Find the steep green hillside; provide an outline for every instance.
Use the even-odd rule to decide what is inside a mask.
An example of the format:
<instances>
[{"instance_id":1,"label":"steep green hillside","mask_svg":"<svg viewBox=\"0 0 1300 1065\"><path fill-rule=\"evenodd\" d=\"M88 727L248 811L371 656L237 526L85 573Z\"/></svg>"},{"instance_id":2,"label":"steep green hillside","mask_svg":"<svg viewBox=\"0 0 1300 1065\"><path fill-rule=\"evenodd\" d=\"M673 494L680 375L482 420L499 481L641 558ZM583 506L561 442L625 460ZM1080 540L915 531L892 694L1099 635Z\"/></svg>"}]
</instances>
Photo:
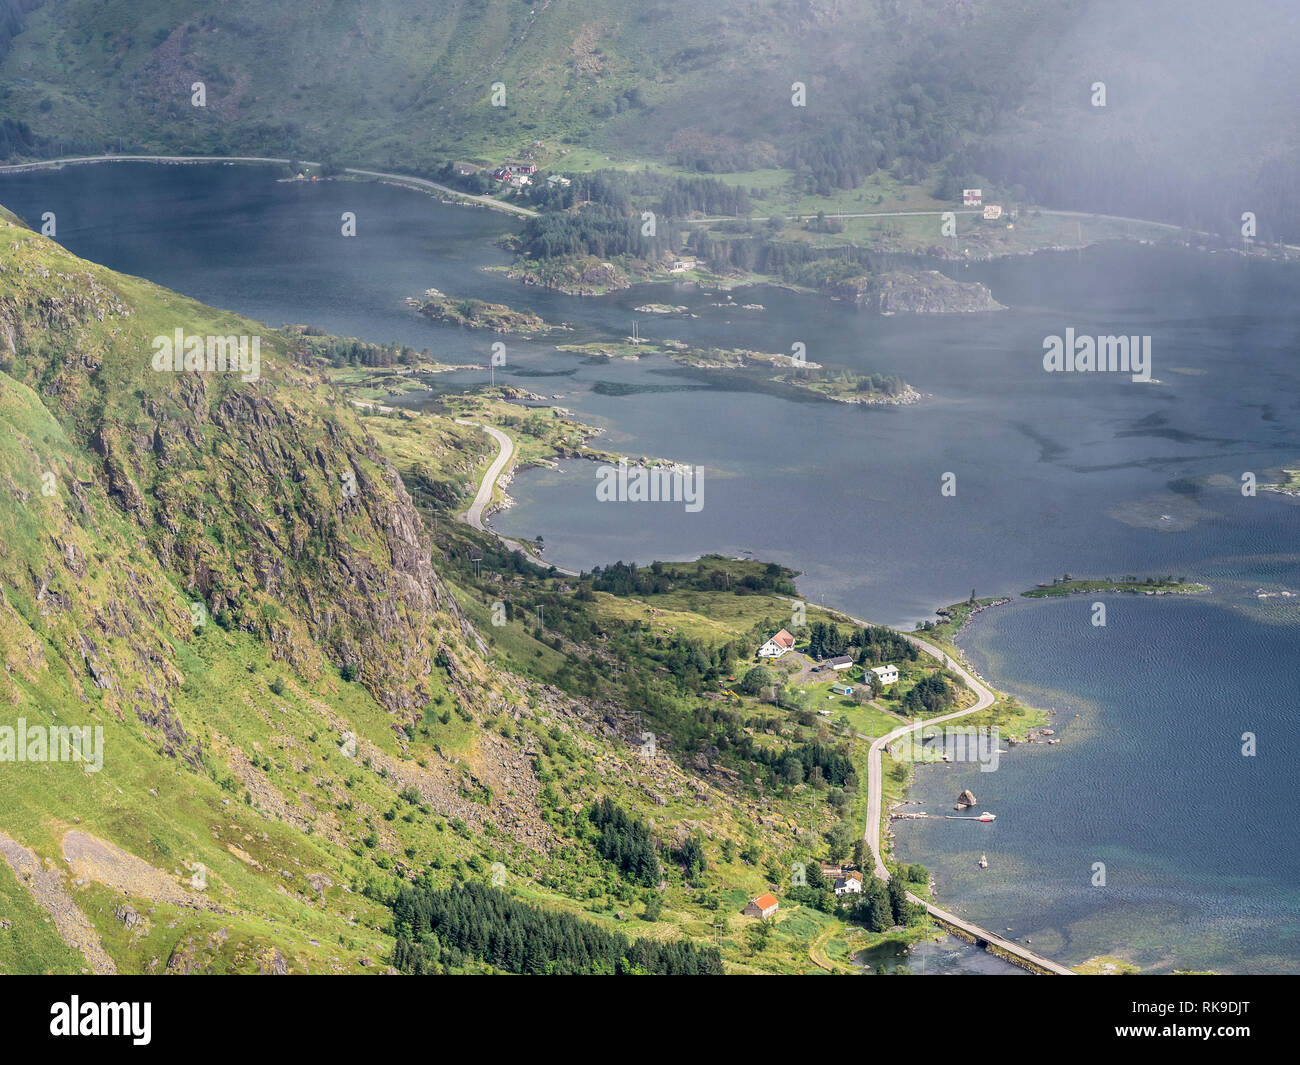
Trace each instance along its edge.
<instances>
[{"instance_id":1,"label":"steep green hillside","mask_svg":"<svg viewBox=\"0 0 1300 1065\"><path fill-rule=\"evenodd\" d=\"M1036 29L1058 21L1027 2L849 4L835 0L742 0L697 4L616 0L470 0L343 2L323 6L270 8L253 0L178 5L117 0L48 0L26 16L0 71L6 113L28 124L52 151L117 149L121 145L167 151L286 153L419 169L459 157L494 158L529 148L537 140L610 147L719 171L775 165L806 167L839 188L902 156L917 172L953 148L960 128L986 129L998 108L1014 106L1021 65L972 60L1029 20ZM792 107L792 84L807 85L807 106ZM205 84L205 107L192 106L193 83Z\"/></svg>"},{"instance_id":2,"label":"steep green hillside","mask_svg":"<svg viewBox=\"0 0 1300 1065\"><path fill-rule=\"evenodd\" d=\"M791 575L777 567L715 559L635 575L622 566L574 581L541 569L452 517L470 499L496 445L455 416L490 417L518 433L526 456L583 447L580 425L519 412L495 393L412 417L358 406L330 380L348 381L319 354L333 342L264 327L80 260L4 213L0 221L0 927L0 972L273 972L567 970L581 963L457 938L455 885L481 882L509 894L474 896L486 914L506 905L542 937L573 915L596 926L603 967L623 971L848 971L851 951L889 937L927 935L909 914L839 908L829 890L790 882L798 865L860 852L865 737L912 713L902 690L944 683L916 663L886 705L837 704L834 720L812 713L817 691L771 695L746 666L761 635L789 619ZM155 341L183 334L260 337L261 362L254 374L155 368ZM781 922L760 934L741 912L746 900L771 889L785 892ZM53 728L87 730L82 746L32 745ZM607 799L622 813L592 814ZM645 731L659 739L647 758Z\"/></svg>"}]
</instances>

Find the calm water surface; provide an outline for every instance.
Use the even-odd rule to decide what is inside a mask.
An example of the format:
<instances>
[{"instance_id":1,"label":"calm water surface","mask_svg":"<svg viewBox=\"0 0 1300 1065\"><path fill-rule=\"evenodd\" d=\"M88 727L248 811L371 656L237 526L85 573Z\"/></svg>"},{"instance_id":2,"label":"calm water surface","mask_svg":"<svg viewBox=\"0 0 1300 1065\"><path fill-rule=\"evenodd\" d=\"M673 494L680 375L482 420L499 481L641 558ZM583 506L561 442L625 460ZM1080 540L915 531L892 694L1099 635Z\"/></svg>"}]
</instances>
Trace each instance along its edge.
<instances>
[{"instance_id":1,"label":"calm water surface","mask_svg":"<svg viewBox=\"0 0 1300 1065\"><path fill-rule=\"evenodd\" d=\"M1061 745L1016 748L993 774L923 767L914 796L941 813L966 785L999 817L994 826L932 819L899 823L899 853L934 868L944 905L1067 962L1114 952L1150 968L1300 971L1300 847L1294 827L1298 730L1293 705L1300 600L1257 595L1300 589L1296 502L1239 491L1243 471L1260 477L1299 458L1300 268L1126 245L943 269L987 284L1009 312L965 317L877 318L825 300L762 287L729 296L691 286L646 286L590 300L525 288L494 271L509 260L492 242L518 224L500 214L442 205L421 193L369 183L278 183L267 168L112 165L0 178L0 202L33 221L55 210L60 240L78 254L277 325L305 321L342 335L428 348L443 361L485 364L494 336L449 329L419 318L401 301L428 288L494 300L575 325L567 341L641 335L780 352L802 341L811 360L900 375L927 395L920 406L872 410L757 393L724 375L699 375L653 357L609 363L556 352L551 344L511 339L503 380L553 398L605 432L605 447L703 466L706 506L697 514L673 504L597 504L591 463L520 473L511 490L517 504L495 520L505 534L545 537L549 558L576 569L616 560L691 559L706 551L755 555L800 569L805 595L904 628L970 593L1013 595L1057 574L1181 574L1207 581L1214 592L1194 600L1113 597L1104 630L1090 625L1090 599L1014 604L983 613L962 638L985 677L1031 702L1056 708ZM1081 334L1151 335L1156 383L1135 383L1122 375L1048 375L1041 370L1042 339L1072 326ZM647 300L686 306L693 317L636 313ZM339 236L341 212L357 213L357 238ZM446 374L439 387L455 389L485 374ZM1241 756L1244 732L1257 735L1256 757ZM955 474L956 496L940 495L943 474ZM1106 885L1093 887L1095 863L1105 863Z\"/></svg>"}]
</instances>

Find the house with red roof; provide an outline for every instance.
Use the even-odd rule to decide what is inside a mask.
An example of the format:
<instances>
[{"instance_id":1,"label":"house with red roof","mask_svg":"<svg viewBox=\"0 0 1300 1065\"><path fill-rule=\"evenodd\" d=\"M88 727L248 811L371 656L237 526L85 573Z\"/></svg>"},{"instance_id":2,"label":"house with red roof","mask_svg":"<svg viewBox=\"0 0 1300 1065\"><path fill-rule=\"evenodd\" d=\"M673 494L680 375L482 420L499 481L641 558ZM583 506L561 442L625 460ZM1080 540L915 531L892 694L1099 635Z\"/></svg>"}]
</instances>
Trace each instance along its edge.
<instances>
[{"instance_id":1,"label":"house with red roof","mask_svg":"<svg viewBox=\"0 0 1300 1065\"><path fill-rule=\"evenodd\" d=\"M774 895L767 893L749 902L743 911L743 915L761 918L769 917L779 909L779 903Z\"/></svg>"},{"instance_id":2,"label":"house with red roof","mask_svg":"<svg viewBox=\"0 0 1300 1065\"><path fill-rule=\"evenodd\" d=\"M758 657L778 658L794 648L795 638L783 628L768 640L758 651Z\"/></svg>"}]
</instances>

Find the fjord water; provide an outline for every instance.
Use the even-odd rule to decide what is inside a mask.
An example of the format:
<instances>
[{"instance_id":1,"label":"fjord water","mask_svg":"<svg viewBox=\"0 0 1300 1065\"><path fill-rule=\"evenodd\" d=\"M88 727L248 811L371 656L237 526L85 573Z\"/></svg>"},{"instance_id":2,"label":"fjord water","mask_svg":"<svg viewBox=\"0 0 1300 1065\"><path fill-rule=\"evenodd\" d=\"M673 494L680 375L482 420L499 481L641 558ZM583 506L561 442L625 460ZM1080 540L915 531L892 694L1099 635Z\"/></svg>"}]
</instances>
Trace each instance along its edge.
<instances>
[{"instance_id":1,"label":"fjord water","mask_svg":"<svg viewBox=\"0 0 1300 1065\"><path fill-rule=\"evenodd\" d=\"M1055 575L1181 574L1210 583L1213 593L1194 599L1109 597L1106 628L1090 625L1092 598L1010 604L981 614L962 639L989 680L1058 713L1059 746L1016 747L993 774L950 767L920 769L915 797L939 814L969 785L997 823L911 820L897 824L899 854L935 868L942 903L979 923L1032 938L1034 948L1068 963L1113 952L1153 969L1300 970L1300 848L1292 823L1299 731L1291 707L1300 599L1257 595L1300 589L1296 502L1276 495L1242 496L1240 481L1300 460L1297 408L1298 267L1123 244L945 269L961 279L983 280L1010 311L969 317L885 318L771 287L727 295L686 286L646 286L591 300L522 287L496 271L509 257L490 243L516 224L491 212L444 206L424 195L383 185L276 183L269 168L119 165L0 177L0 202L33 221L55 210L60 240L78 254L274 324L309 322L339 334L428 348L444 362L485 364L494 335L459 332L419 319L401 301L430 287L501 302L575 325L560 342L640 335L777 352L804 342L810 360L900 375L928 396L915 408L865 409L753 391L725 374L697 374L654 357L610 363L556 352L551 342L510 339L505 381L548 396L605 431L605 447L704 466L704 509L691 514L680 504L597 504L591 463L520 473L510 490L517 503L494 522L506 534L546 536L548 558L577 569L604 562L747 552L800 569L803 593L866 618L907 626L958 598L1017 593ZM1080 334L1151 335L1156 383L1137 383L1120 374L1044 374L1042 339L1070 327ZM644 302L684 305L695 317L640 314ZM357 212L357 238L339 236L341 212ZM484 377L473 370L441 377L444 389ZM1243 732L1257 735L1258 755L1242 757ZM942 474L956 474L956 496L940 494ZM1106 863L1106 886L1092 886L1096 862Z\"/></svg>"}]
</instances>

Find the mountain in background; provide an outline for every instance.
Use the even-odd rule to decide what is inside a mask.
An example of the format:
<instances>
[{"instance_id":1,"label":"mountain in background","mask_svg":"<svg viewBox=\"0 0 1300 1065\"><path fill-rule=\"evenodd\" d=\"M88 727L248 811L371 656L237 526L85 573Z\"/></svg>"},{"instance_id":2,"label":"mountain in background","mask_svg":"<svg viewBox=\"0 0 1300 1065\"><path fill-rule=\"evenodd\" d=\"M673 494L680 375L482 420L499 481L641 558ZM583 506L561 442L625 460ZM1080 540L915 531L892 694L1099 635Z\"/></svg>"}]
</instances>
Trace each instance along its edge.
<instances>
[{"instance_id":1,"label":"mountain in background","mask_svg":"<svg viewBox=\"0 0 1300 1065\"><path fill-rule=\"evenodd\" d=\"M1132 215L1235 235L1243 210L1258 215L1261 239L1300 237L1296 201L1300 21L1288 0L1250 0L1225 11L1209 3L1072 0L1046 5L1029 0L705 0L699 4L616 0L351 0L303 7L234 2L140 4L121 0L6 0L0 28L0 153L14 158L109 151L289 155L427 174L456 158L496 163L539 141L717 173L784 167L812 192L853 188L879 169L951 192L966 183L996 182L1042 205ZM205 84L206 107L191 106L193 83ZM791 106L793 83L806 86L806 107ZM1094 106L1097 83L1105 85L1105 107Z\"/></svg>"}]
</instances>

